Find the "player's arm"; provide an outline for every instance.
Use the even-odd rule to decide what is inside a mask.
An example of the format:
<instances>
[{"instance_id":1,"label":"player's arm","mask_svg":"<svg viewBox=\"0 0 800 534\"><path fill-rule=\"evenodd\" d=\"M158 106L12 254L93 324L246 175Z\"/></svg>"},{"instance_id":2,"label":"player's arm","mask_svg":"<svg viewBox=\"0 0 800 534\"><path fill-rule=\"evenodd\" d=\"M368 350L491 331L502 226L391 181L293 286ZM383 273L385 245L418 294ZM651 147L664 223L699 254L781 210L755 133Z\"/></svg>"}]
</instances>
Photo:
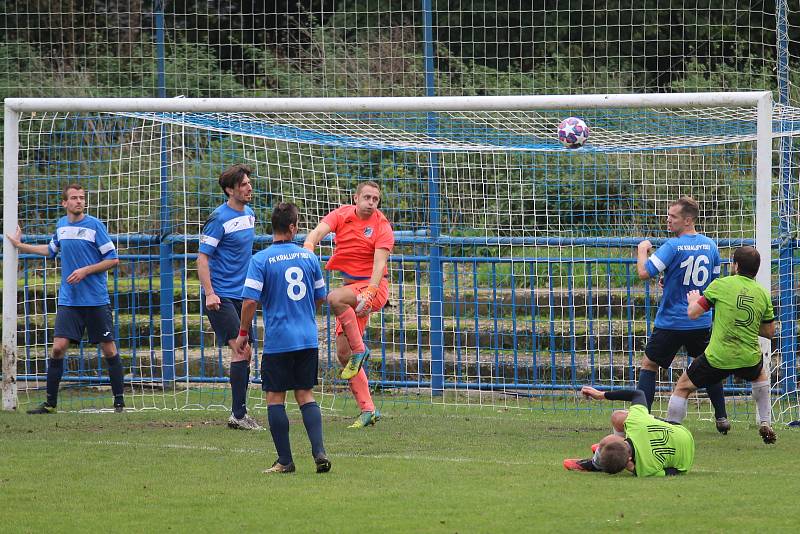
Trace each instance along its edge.
<instances>
[{"instance_id":1,"label":"player's arm","mask_svg":"<svg viewBox=\"0 0 800 534\"><path fill-rule=\"evenodd\" d=\"M20 253L29 254L34 254L44 256L52 256L54 254L49 245L37 245L27 244L22 242L22 232L20 227L18 226L14 235L6 234L6 237L11 243Z\"/></svg>"},{"instance_id":2,"label":"player's arm","mask_svg":"<svg viewBox=\"0 0 800 534\"><path fill-rule=\"evenodd\" d=\"M687 309L687 314L690 319L695 320L712 308L711 304L704 296L700 294L699 290L692 290L687 295L687 300L688 304Z\"/></svg>"},{"instance_id":3,"label":"player's arm","mask_svg":"<svg viewBox=\"0 0 800 534\"><path fill-rule=\"evenodd\" d=\"M322 239L332 231L331 226L322 220L312 231L308 233L302 246L309 251L314 252L316 245L320 243Z\"/></svg>"},{"instance_id":4,"label":"player's arm","mask_svg":"<svg viewBox=\"0 0 800 534\"><path fill-rule=\"evenodd\" d=\"M83 280L86 276L107 271L116 267L119 263L119 258L115 257L101 261L95 264L90 265L74 270L68 277L66 281L70 284L76 284Z\"/></svg>"},{"instance_id":5,"label":"player's arm","mask_svg":"<svg viewBox=\"0 0 800 534\"><path fill-rule=\"evenodd\" d=\"M197 263L198 277L206 297L206 308L213 310L218 310L221 302L219 297L215 293L211 281L209 262L209 257L206 253L198 252Z\"/></svg>"},{"instance_id":6,"label":"player's arm","mask_svg":"<svg viewBox=\"0 0 800 534\"><path fill-rule=\"evenodd\" d=\"M581 392L584 396L598 400L618 400L631 402L632 404L647 405L645 395L643 391L638 389L623 389L604 392L596 389L590 386L584 386L581 388Z\"/></svg>"},{"instance_id":7,"label":"player's arm","mask_svg":"<svg viewBox=\"0 0 800 534\"><path fill-rule=\"evenodd\" d=\"M759 329L759 336L769 339L773 339L774 335L775 335L776 325L774 320L770 321L761 323Z\"/></svg>"},{"instance_id":8,"label":"player's arm","mask_svg":"<svg viewBox=\"0 0 800 534\"><path fill-rule=\"evenodd\" d=\"M637 274L642 281L651 278L650 273L647 268L648 255L650 250L652 247L652 243L648 240L642 240L637 247Z\"/></svg>"}]
</instances>

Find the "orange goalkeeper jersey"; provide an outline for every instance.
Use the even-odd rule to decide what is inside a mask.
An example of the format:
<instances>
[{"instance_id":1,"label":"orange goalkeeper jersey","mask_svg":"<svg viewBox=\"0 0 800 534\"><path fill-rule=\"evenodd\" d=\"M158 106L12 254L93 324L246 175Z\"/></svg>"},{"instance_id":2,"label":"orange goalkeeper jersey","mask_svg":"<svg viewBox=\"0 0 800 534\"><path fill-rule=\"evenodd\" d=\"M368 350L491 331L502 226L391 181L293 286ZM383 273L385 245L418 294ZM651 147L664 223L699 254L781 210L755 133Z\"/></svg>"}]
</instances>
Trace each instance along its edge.
<instances>
[{"instance_id":1,"label":"orange goalkeeper jersey","mask_svg":"<svg viewBox=\"0 0 800 534\"><path fill-rule=\"evenodd\" d=\"M379 248L386 249L391 252L394 244L394 237L391 225L386 217L379 210L375 210L368 220L363 220L356 215L356 205L345 205L331 212L321 220L326 223L335 234L335 246L334 253L325 266L326 270L337 270L347 277L355 279L366 279L371 276L374 258L374 251ZM386 268L383 275L387 274Z\"/></svg>"}]
</instances>

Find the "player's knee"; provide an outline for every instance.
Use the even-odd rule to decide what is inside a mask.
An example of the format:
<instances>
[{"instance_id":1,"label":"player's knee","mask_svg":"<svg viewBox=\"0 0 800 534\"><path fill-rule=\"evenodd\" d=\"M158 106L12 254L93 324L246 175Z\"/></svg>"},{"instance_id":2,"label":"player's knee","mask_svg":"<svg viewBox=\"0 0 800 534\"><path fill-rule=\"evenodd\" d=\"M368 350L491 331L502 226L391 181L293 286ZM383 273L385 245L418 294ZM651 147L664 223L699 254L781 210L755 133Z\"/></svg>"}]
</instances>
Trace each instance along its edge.
<instances>
[{"instance_id":1,"label":"player's knee","mask_svg":"<svg viewBox=\"0 0 800 534\"><path fill-rule=\"evenodd\" d=\"M659 365L654 362L647 357L648 356L643 356L641 363L641 368L647 370L655 372L658 371Z\"/></svg>"},{"instance_id":2,"label":"player's knee","mask_svg":"<svg viewBox=\"0 0 800 534\"><path fill-rule=\"evenodd\" d=\"M303 390L295 390L294 395L297 402L298 406L302 406L306 404L314 401L313 391L309 389Z\"/></svg>"},{"instance_id":3,"label":"player's knee","mask_svg":"<svg viewBox=\"0 0 800 534\"><path fill-rule=\"evenodd\" d=\"M116 346L114 342L110 342L108 343L101 343L101 352L105 358L111 358L117 355L117 351Z\"/></svg>"},{"instance_id":4,"label":"player's knee","mask_svg":"<svg viewBox=\"0 0 800 534\"><path fill-rule=\"evenodd\" d=\"M613 427L618 430L624 428L624 423L626 419L628 414L626 410L617 410L612 413L611 418L611 422Z\"/></svg>"},{"instance_id":5,"label":"player's knee","mask_svg":"<svg viewBox=\"0 0 800 534\"><path fill-rule=\"evenodd\" d=\"M68 349L69 345L69 340L61 338L54 339L54 342L52 348L51 355L53 359L63 359Z\"/></svg>"}]
</instances>

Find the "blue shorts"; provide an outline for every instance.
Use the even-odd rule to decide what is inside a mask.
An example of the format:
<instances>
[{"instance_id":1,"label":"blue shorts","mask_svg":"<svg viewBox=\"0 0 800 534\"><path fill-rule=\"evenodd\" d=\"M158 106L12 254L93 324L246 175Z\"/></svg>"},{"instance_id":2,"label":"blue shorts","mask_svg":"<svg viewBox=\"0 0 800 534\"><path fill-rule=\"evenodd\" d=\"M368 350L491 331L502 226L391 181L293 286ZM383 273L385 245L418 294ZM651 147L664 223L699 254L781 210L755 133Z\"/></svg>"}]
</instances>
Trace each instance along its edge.
<instances>
[{"instance_id":1,"label":"blue shorts","mask_svg":"<svg viewBox=\"0 0 800 534\"><path fill-rule=\"evenodd\" d=\"M687 355L691 358L696 358L703 354L710 340L710 329L678 330L654 328L646 344L645 351L647 358L663 368L669 368L680 347L685 347Z\"/></svg>"},{"instance_id":2,"label":"blue shorts","mask_svg":"<svg viewBox=\"0 0 800 534\"><path fill-rule=\"evenodd\" d=\"M235 340L238 336L241 319L242 300L233 299L225 297L220 297L220 305L219 310L209 310L203 301L203 310L210 322L215 334L218 346L223 347L227 346L230 340ZM251 344L254 336L251 325L249 336Z\"/></svg>"},{"instance_id":3,"label":"blue shorts","mask_svg":"<svg viewBox=\"0 0 800 534\"><path fill-rule=\"evenodd\" d=\"M262 390L269 392L282 392L293 390L311 389L317 385L317 380L319 353L318 348L312 348L288 352L262 355L261 368Z\"/></svg>"},{"instance_id":4,"label":"blue shorts","mask_svg":"<svg viewBox=\"0 0 800 534\"><path fill-rule=\"evenodd\" d=\"M88 331L88 339L90 343L114 342L112 313L110 304L96 306L72 306L58 305L54 330L54 337L65 338L77 343L82 339L84 330Z\"/></svg>"}]
</instances>

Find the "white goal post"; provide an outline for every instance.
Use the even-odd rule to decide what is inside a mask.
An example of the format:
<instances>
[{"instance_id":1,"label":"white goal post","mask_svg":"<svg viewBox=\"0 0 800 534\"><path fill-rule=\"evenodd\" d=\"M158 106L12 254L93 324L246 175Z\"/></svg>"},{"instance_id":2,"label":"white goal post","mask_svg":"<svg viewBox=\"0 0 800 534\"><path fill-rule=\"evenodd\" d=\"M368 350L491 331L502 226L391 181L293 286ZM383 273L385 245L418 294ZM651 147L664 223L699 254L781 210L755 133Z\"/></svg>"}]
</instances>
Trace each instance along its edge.
<instances>
[{"instance_id":1,"label":"white goal post","mask_svg":"<svg viewBox=\"0 0 800 534\"><path fill-rule=\"evenodd\" d=\"M669 110L704 110L714 108L747 108L754 111L756 125L755 136L747 140L755 142L756 156L755 244L761 255L761 265L757 280L770 290L771 236L772 140L773 103L771 91L751 92L646 94L497 96L454 97L294 98L187 98L165 99L143 98L7 98L4 103L3 283L2 336L2 406L5 411L17 409L18 338L18 296L16 284L19 268L17 252L6 236L16 231L19 213L19 122L22 114L51 113L110 113L127 114L150 113L372 113L413 112L435 114L439 112L523 112L539 110L646 109ZM431 334L442 331L442 307L441 296L432 291L430 295ZM762 339L765 354L769 354L769 343Z\"/></svg>"}]
</instances>

